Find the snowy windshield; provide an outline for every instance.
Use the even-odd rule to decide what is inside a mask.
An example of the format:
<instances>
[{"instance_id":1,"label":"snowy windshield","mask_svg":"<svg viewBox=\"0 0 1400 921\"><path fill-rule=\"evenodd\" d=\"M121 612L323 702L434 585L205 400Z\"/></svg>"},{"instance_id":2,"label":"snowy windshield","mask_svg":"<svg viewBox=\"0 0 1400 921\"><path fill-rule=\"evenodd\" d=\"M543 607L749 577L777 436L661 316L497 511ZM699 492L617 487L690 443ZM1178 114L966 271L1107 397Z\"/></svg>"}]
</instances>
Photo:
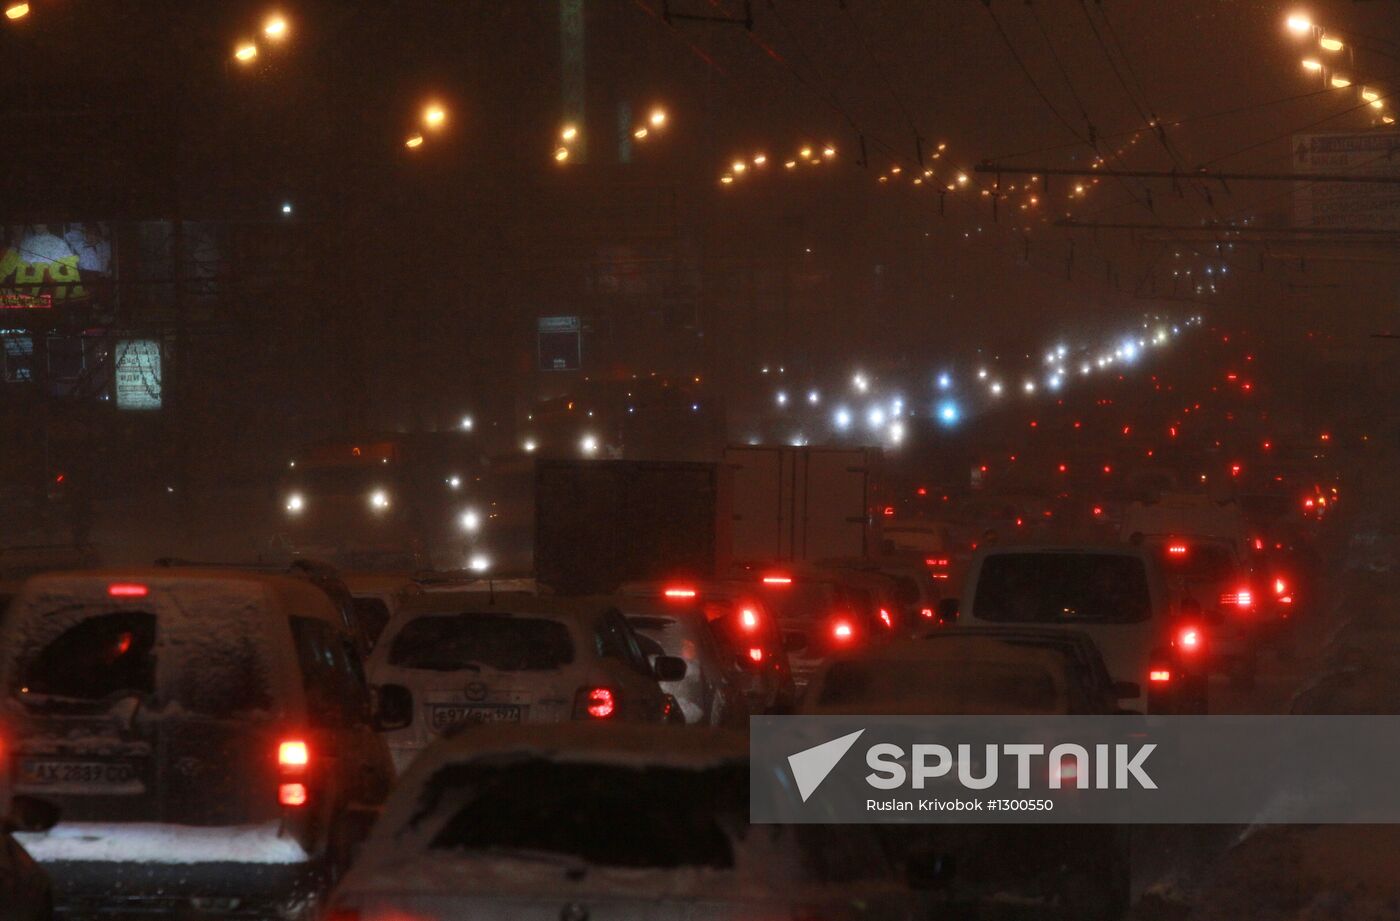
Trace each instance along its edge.
<instances>
[{"instance_id":1,"label":"snowy windshield","mask_svg":"<svg viewBox=\"0 0 1400 921\"><path fill-rule=\"evenodd\" d=\"M573 640L566 625L557 621L535 618L463 613L455 615L431 615L417 618L406 624L392 641L389 657L390 664L403 668L445 671L482 667L511 671L552 670L571 663L574 659Z\"/></svg>"}]
</instances>

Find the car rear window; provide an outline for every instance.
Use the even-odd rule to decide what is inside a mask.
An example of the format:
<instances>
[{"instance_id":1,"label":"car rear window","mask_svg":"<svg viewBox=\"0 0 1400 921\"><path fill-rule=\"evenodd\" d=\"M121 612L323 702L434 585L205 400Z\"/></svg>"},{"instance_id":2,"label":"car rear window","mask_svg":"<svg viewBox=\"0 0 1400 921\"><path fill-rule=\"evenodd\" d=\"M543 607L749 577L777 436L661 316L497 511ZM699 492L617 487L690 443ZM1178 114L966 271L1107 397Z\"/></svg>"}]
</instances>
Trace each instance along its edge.
<instances>
[{"instance_id":1,"label":"car rear window","mask_svg":"<svg viewBox=\"0 0 1400 921\"><path fill-rule=\"evenodd\" d=\"M449 766L432 776L424 792L424 810L451 809L451 817L429 843L433 850L461 851L528 859L624 868L733 868L734 862L733 834L748 826L748 769L732 765L702 770L658 767L636 768L611 765L561 764L537 760L523 763Z\"/></svg>"},{"instance_id":2,"label":"car rear window","mask_svg":"<svg viewBox=\"0 0 1400 921\"><path fill-rule=\"evenodd\" d=\"M156 616L148 611L123 611L100 612L80 619L27 652L18 662L18 693L27 703L98 702L126 694L146 695L154 693L156 678Z\"/></svg>"},{"instance_id":3,"label":"car rear window","mask_svg":"<svg viewBox=\"0 0 1400 921\"><path fill-rule=\"evenodd\" d=\"M1023 662L962 661L956 669L947 669L943 664L913 661L846 661L832 664L823 681L818 704L823 707L842 708L865 705L874 707L902 700L916 701L921 711L933 714L956 714L962 712L1052 713L1061 711L1063 703L1053 676L1042 668L1029 667Z\"/></svg>"},{"instance_id":4,"label":"car rear window","mask_svg":"<svg viewBox=\"0 0 1400 921\"><path fill-rule=\"evenodd\" d=\"M1194 543L1187 540L1162 544L1156 548L1156 555L1162 564L1163 572L1170 577L1182 577L1192 579L1208 579L1213 580L1226 579L1236 574L1238 567L1234 556L1228 548L1214 543Z\"/></svg>"},{"instance_id":5,"label":"car rear window","mask_svg":"<svg viewBox=\"0 0 1400 921\"><path fill-rule=\"evenodd\" d=\"M1151 597L1145 568L1139 557L1102 553L1006 553L990 555L984 560L977 580L972 616L990 622L1027 623L1125 624L1145 621L1151 617Z\"/></svg>"},{"instance_id":6,"label":"car rear window","mask_svg":"<svg viewBox=\"0 0 1400 921\"><path fill-rule=\"evenodd\" d=\"M421 616L407 623L393 640L389 656L389 664L404 668L446 671L484 667L507 671L527 671L555 669L571 663L574 658L574 644L567 626L557 621L540 618L463 613Z\"/></svg>"},{"instance_id":7,"label":"car rear window","mask_svg":"<svg viewBox=\"0 0 1400 921\"><path fill-rule=\"evenodd\" d=\"M273 710L274 674L260 633L233 619L236 612L221 603L212 610L196 608L171 618L146 611L73 608L56 611L28 636L17 651L16 670L19 694L27 705L55 708L108 704L128 695L154 696L194 714L220 719ZM157 654L157 634L162 640ZM230 624L239 629L220 629Z\"/></svg>"}]
</instances>

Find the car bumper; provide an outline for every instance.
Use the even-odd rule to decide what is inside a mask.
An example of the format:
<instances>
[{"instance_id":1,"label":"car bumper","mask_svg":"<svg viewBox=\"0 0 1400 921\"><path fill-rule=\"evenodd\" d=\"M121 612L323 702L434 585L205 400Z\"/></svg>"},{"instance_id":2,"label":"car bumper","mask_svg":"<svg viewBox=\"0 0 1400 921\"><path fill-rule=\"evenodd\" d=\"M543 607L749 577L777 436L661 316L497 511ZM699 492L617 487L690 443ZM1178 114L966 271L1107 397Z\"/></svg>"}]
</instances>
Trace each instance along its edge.
<instances>
[{"instance_id":1,"label":"car bumper","mask_svg":"<svg viewBox=\"0 0 1400 921\"><path fill-rule=\"evenodd\" d=\"M267 914L270 909L310 899L321 887L321 867L295 840L281 835L276 823L231 828L179 826L150 823L63 823L50 833L16 836L51 878L57 912L72 918L96 915L186 913L193 909L230 916Z\"/></svg>"}]
</instances>

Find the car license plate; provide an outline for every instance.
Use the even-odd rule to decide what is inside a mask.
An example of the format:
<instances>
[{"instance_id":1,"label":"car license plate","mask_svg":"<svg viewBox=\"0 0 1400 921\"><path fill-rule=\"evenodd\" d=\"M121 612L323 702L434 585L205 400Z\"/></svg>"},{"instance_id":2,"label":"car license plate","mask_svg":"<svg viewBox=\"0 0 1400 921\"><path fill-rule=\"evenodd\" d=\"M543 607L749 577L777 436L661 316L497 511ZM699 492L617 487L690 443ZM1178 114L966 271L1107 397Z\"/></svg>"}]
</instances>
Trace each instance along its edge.
<instances>
[{"instance_id":1,"label":"car license plate","mask_svg":"<svg viewBox=\"0 0 1400 921\"><path fill-rule=\"evenodd\" d=\"M36 788L53 793L67 793L124 794L144 792L144 786L139 780L135 766L129 762L111 761L107 762L63 759L20 759L18 785L22 787Z\"/></svg>"},{"instance_id":2,"label":"car license plate","mask_svg":"<svg viewBox=\"0 0 1400 921\"><path fill-rule=\"evenodd\" d=\"M450 726L466 723L470 724L485 723L520 722L522 718L522 708L518 705L433 705L431 709L431 727L436 730L444 729Z\"/></svg>"}]
</instances>

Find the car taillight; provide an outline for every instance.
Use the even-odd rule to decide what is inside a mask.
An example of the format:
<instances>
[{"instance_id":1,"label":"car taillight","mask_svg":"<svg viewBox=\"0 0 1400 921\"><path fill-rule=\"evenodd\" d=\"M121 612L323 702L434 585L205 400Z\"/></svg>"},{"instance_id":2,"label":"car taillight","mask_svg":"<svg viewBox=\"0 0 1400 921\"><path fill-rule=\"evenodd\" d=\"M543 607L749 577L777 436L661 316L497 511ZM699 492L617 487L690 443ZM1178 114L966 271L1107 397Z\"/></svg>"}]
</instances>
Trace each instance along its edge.
<instances>
[{"instance_id":1,"label":"car taillight","mask_svg":"<svg viewBox=\"0 0 1400 921\"><path fill-rule=\"evenodd\" d=\"M277 751L277 764L279 776L278 803L284 807L299 807L307 804L309 797L308 787L305 782L310 764L309 748L303 739L288 739L280 742Z\"/></svg>"},{"instance_id":2,"label":"car taillight","mask_svg":"<svg viewBox=\"0 0 1400 921\"><path fill-rule=\"evenodd\" d=\"M882 624L887 628L893 628L894 624L893 617L887 609L881 608L878 613Z\"/></svg>"},{"instance_id":3,"label":"car taillight","mask_svg":"<svg viewBox=\"0 0 1400 921\"><path fill-rule=\"evenodd\" d=\"M605 687L581 688L576 696L575 709L575 719L609 719L617 713L618 695L614 690Z\"/></svg>"},{"instance_id":4,"label":"car taillight","mask_svg":"<svg viewBox=\"0 0 1400 921\"><path fill-rule=\"evenodd\" d=\"M1183 556L1187 554L1189 548L1184 544L1172 544L1168 546L1168 554L1172 556Z\"/></svg>"},{"instance_id":5,"label":"car taillight","mask_svg":"<svg viewBox=\"0 0 1400 921\"><path fill-rule=\"evenodd\" d=\"M671 587L664 589L663 594L667 599L691 599L696 597L697 593L694 588L680 587Z\"/></svg>"},{"instance_id":6,"label":"car taillight","mask_svg":"<svg viewBox=\"0 0 1400 921\"><path fill-rule=\"evenodd\" d=\"M287 740L280 743L278 751L278 764L280 769L289 773L299 773L305 770L309 763L309 751L305 742L300 740Z\"/></svg>"},{"instance_id":7,"label":"car taillight","mask_svg":"<svg viewBox=\"0 0 1400 921\"><path fill-rule=\"evenodd\" d=\"M1252 592L1248 588L1243 588L1235 592L1223 593L1220 597L1220 604L1223 606L1234 606L1242 608L1250 607L1253 603Z\"/></svg>"},{"instance_id":8,"label":"car taillight","mask_svg":"<svg viewBox=\"0 0 1400 921\"><path fill-rule=\"evenodd\" d=\"M1169 683L1172 678L1172 673L1170 669L1164 668L1154 668L1149 671L1149 682L1156 684Z\"/></svg>"},{"instance_id":9,"label":"car taillight","mask_svg":"<svg viewBox=\"0 0 1400 921\"><path fill-rule=\"evenodd\" d=\"M297 782L279 784L278 799L279 805L286 807L297 807L304 806L308 800L308 792L305 784Z\"/></svg>"},{"instance_id":10,"label":"car taillight","mask_svg":"<svg viewBox=\"0 0 1400 921\"><path fill-rule=\"evenodd\" d=\"M134 583L111 583L108 587L108 595L111 597L146 597L149 591L148 586L144 584Z\"/></svg>"},{"instance_id":11,"label":"car taillight","mask_svg":"<svg viewBox=\"0 0 1400 921\"><path fill-rule=\"evenodd\" d=\"M748 657L751 662L757 664L762 663L765 657L764 650L760 647L750 647L748 651Z\"/></svg>"},{"instance_id":12,"label":"car taillight","mask_svg":"<svg viewBox=\"0 0 1400 921\"><path fill-rule=\"evenodd\" d=\"M920 610L921 617L925 619L933 619L935 616L935 611L931 608L925 607Z\"/></svg>"},{"instance_id":13,"label":"car taillight","mask_svg":"<svg viewBox=\"0 0 1400 921\"><path fill-rule=\"evenodd\" d=\"M743 608L740 612L740 624L743 629L751 632L757 629L759 625L759 619L756 611L750 608Z\"/></svg>"},{"instance_id":14,"label":"car taillight","mask_svg":"<svg viewBox=\"0 0 1400 921\"><path fill-rule=\"evenodd\" d=\"M930 568L947 568L950 562L948 558L925 558L925 565Z\"/></svg>"},{"instance_id":15,"label":"car taillight","mask_svg":"<svg viewBox=\"0 0 1400 921\"><path fill-rule=\"evenodd\" d=\"M1203 637L1201 629L1195 626L1184 626L1178 632L1176 638L1176 645L1184 651L1189 653L1198 651L1203 644Z\"/></svg>"},{"instance_id":16,"label":"car taillight","mask_svg":"<svg viewBox=\"0 0 1400 921\"><path fill-rule=\"evenodd\" d=\"M767 585L783 586L792 584L792 577L784 575L766 575L762 578L762 582Z\"/></svg>"},{"instance_id":17,"label":"car taillight","mask_svg":"<svg viewBox=\"0 0 1400 921\"><path fill-rule=\"evenodd\" d=\"M845 642L850 640L854 634L854 630L849 621L843 620L836 620L832 626L832 635L835 640L839 642Z\"/></svg>"}]
</instances>

